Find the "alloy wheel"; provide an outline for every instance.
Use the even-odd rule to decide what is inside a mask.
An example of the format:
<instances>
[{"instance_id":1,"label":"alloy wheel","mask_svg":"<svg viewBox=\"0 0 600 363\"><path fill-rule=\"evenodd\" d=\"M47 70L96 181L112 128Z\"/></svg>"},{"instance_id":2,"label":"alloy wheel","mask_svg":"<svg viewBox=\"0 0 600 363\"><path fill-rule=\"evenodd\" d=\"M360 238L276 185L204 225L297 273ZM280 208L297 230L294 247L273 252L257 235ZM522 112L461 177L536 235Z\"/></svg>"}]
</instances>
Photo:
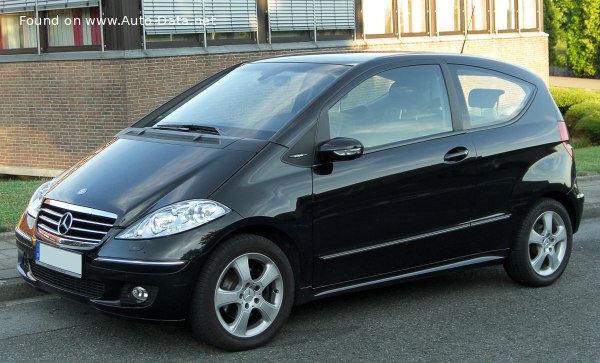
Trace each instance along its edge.
<instances>
[{"instance_id":1,"label":"alloy wheel","mask_svg":"<svg viewBox=\"0 0 600 363\"><path fill-rule=\"evenodd\" d=\"M218 280L214 295L214 307L221 326L231 334L237 337L246 338L255 336L265 331L273 322L281 309L284 293L282 276L277 266L271 259L264 255L256 253L248 253L235 258L223 271Z\"/></svg>"},{"instance_id":2,"label":"alloy wheel","mask_svg":"<svg viewBox=\"0 0 600 363\"><path fill-rule=\"evenodd\" d=\"M565 223L559 214L553 211L546 211L537 217L530 232L528 245L529 249L529 256L531 265L536 273L542 276L548 276L554 273L561 265L565 257L567 244L567 231Z\"/></svg>"}]
</instances>

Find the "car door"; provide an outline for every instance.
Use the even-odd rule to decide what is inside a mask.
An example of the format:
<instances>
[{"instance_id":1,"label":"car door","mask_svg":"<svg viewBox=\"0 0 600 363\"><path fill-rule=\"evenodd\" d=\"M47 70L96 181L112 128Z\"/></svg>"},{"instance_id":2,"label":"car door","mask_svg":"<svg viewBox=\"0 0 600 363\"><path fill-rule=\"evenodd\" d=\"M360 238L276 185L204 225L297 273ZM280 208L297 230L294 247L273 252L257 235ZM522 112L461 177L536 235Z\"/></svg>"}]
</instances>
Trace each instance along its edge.
<instances>
[{"instance_id":1,"label":"car door","mask_svg":"<svg viewBox=\"0 0 600 363\"><path fill-rule=\"evenodd\" d=\"M532 184L538 184L538 188L547 184L546 180L558 162L545 169L548 174L539 179L529 180L529 185L523 189L518 186L527 185L527 170L545 156L554 151L541 141L548 135L556 131L555 123L546 121L541 112L523 112L534 95L535 86L523 80L491 69L461 64L448 66L455 85L465 130L478 150L478 176L476 180L476 197L472 218L472 238L478 239L481 248L490 251L508 248L514 229L512 216L514 205L521 205L531 196Z\"/></svg>"},{"instance_id":2,"label":"car door","mask_svg":"<svg viewBox=\"0 0 600 363\"><path fill-rule=\"evenodd\" d=\"M468 229L474 198L475 150L468 136L454 126L443 69L440 64L433 63L390 68L365 75L347 87L325 107L321 114L317 142L322 143L337 136L358 139L364 146L364 155L354 160L320 164L313 168L313 198L314 286L317 287L385 274L458 258L478 251L469 237Z\"/></svg>"}]
</instances>

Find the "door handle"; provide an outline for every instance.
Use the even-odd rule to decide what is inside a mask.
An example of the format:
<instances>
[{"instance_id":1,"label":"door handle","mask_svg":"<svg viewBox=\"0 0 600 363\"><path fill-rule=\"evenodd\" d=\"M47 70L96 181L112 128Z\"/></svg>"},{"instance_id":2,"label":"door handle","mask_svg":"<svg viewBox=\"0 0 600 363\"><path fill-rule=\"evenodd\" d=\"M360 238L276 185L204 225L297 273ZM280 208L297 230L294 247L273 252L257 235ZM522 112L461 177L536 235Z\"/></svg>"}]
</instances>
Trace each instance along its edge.
<instances>
[{"instance_id":1,"label":"door handle","mask_svg":"<svg viewBox=\"0 0 600 363\"><path fill-rule=\"evenodd\" d=\"M458 162L463 160L468 156L469 152L468 148L462 147L457 147L447 152L444 156L444 161L448 163Z\"/></svg>"}]
</instances>

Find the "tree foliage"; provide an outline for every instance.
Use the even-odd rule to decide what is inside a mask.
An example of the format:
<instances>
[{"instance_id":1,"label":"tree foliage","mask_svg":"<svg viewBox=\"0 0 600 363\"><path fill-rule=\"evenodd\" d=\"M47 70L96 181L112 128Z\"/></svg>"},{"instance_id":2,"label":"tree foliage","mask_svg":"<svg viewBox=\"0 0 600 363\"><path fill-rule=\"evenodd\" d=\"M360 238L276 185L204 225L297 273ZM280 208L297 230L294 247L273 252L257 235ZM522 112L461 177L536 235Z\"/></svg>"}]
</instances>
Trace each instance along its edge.
<instances>
[{"instance_id":1,"label":"tree foliage","mask_svg":"<svg viewBox=\"0 0 600 363\"><path fill-rule=\"evenodd\" d=\"M557 0L554 5L557 10L563 14L564 21L562 27L565 32L565 38L567 45L567 58L569 66L576 75L591 77L597 75L600 70L600 0Z\"/></svg>"},{"instance_id":2,"label":"tree foliage","mask_svg":"<svg viewBox=\"0 0 600 363\"><path fill-rule=\"evenodd\" d=\"M562 30L562 17L560 9L557 5L554 0L544 0L544 31L548 34L549 56L549 60L551 65L557 64L557 57L556 46L560 38L564 38L564 33Z\"/></svg>"}]
</instances>

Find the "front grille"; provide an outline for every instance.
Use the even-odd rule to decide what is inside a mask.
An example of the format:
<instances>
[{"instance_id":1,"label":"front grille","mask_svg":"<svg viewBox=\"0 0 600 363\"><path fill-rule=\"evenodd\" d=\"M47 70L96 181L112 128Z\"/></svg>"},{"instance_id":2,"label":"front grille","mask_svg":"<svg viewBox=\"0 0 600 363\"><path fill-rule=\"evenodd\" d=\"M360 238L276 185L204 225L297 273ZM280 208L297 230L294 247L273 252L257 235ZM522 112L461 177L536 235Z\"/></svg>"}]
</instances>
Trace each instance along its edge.
<instances>
[{"instance_id":1,"label":"front grille","mask_svg":"<svg viewBox=\"0 0 600 363\"><path fill-rule=\"evenodd\" d=\"M105 287L104 283L86 279L73 277L47 268L39 265L34 261L29 261L29 266L34 277L42 282L78 295L93 299L100 299L104 293Z\"/></svg>"},{"instance_id":2,"label":"front grille","mask_svg":"<svg viewBox=\"0 0 600 363\"><path fill-rule=\"evenodd\" d=\"M43 203L38 216L37 224L38 228L44 231L67 240L76 241L88 245L98 244L113 226L116 220L116 215L108 212L69 204L52 200L48 200ZM71 226L66 233L62 234L59 226L60 220L69 212L72 217L72 222Z\"/></svg>"}]
</instances>

